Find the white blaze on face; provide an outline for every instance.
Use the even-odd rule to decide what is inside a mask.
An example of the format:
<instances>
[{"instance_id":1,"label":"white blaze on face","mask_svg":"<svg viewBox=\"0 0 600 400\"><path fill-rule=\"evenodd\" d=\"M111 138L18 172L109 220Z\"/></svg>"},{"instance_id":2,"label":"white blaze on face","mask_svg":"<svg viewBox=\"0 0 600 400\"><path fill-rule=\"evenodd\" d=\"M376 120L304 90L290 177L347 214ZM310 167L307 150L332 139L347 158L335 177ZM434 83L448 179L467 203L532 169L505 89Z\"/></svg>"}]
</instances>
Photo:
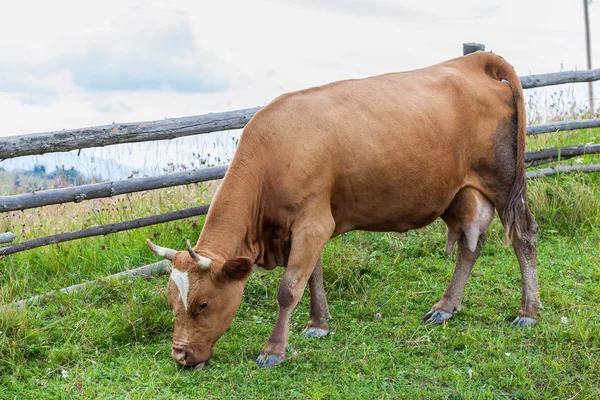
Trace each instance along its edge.
<instances>
[{"instance_id":1,"label":"white blaze on face","mask_svg":"<svg viewBox=\"0 0 600 400\"><path fill-rule=\"evenodd\" d=\"M189 284L188 273L180 271L174 268L172 268L171 278L177 287L179 292L180 297L184 305L185 312L188 310L188 304Z\"/></svg>"}]
</instances>

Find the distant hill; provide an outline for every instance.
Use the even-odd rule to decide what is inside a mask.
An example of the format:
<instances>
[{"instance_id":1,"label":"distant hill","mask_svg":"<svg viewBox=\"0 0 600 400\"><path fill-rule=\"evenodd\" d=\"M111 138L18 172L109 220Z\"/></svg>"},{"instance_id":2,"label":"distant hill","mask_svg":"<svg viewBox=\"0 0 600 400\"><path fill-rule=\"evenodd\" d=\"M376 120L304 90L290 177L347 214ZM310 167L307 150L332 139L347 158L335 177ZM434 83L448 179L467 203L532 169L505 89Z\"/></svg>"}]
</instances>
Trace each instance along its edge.
<instances>
[{"instance_id":1,"label":"distant hill","mask_svg":"<svg viewBox=\"0 0 600 400\"><path fill-rule=\"evenodd\" d=\"M93 156L78 156L76 152L66 152L64 153L55 153L39 155L19 157L0 162L0 168L12 173L22 173L26 171L31 170L36 166L44 166L48 173L52 172L58 167L67 170L74 168L88 180L94 179L98 181L124 179L130 176L133 170L139 170L132 166L115 161Z\"/></svg>"}]
</instances>

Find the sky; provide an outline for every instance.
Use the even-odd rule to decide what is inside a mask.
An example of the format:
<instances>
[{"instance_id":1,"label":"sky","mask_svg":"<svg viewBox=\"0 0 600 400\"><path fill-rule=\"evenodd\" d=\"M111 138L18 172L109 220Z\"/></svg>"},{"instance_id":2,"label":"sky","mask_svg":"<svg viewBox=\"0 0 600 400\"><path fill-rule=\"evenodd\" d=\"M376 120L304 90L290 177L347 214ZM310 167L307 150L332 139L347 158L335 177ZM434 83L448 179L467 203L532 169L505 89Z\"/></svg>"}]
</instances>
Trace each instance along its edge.
<instances>
[{"instance_id":1,"label":"sky","mask_svg":"<svg viewBox=\"0 0 600 400\"><path fill-rule=\"evenodd\" d=\"M463 42L480 42L509 61L520 75L586 68L585 40L582 1L546 0L515 1L433 0L422 2L398 0L217 0L105 0L101 2L63 0L10 2L3 2L0 17L0 136L6 136L124 122L142 121L239 109L264 105L282 93L338 80L420 68L461 55ZM600 66L600 1L594 0L590 7L593 66ZM600 103L600 86L596 85L596 97ZM131 164L139 163L139 157L131 157Z\"/></svg>"}]
</instances>

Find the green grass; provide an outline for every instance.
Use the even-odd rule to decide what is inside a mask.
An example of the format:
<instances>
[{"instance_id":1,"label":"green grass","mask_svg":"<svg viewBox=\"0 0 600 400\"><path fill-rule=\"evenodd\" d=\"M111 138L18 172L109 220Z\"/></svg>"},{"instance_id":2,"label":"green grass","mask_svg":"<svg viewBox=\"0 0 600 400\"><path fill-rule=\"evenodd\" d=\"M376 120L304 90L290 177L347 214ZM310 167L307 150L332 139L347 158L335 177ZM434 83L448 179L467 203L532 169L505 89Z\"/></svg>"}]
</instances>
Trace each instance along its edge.
<instances>
[{"instance_id":1,"label":"green grass","mask_svg":"<svg viewBox=\"0 0 600 400\"><path fill-rule=\"evenodd\" d=\"M543 309L538 326L521 330L510 326L520 304L520 272L513 250L501 245L502 227L496 218L488 232L488 239L467 287L462 311L443 326L422 324L421 318L441 296L450 278L455 257L444 254L444 226L439 221L424 229L403 234L353 232L331 240L323 254L325 286L333 318L329 337L308 340L299 335L309 317L308 296L304 298L294 313L287 361L273 370L258 369L254 361L276 321L276 291L283 271L256 271L250 279L234 323L217 344L216 354L201 372L180 368L169 358L173 319L164 294L168 276L147 280L125 279L90 286L82 292L48 298L43 304L19 310L9 306L0 311L0 399L55 398L351 398L558 398L597 399L600 393L600 174L578 174L530 181L529 202L540 224L539 271ZM201 229L202 217L43 248L0 258L0 305L158 260L142 243L147 236L162 246L182 248L186 238L195 239ZM82 226L111 222L186 207L205 201L210 189L195 186L139 194L101 202L51 207L7 215L0 219L0 230L13 230L23 240ZM556 134L529 141L529 149L588 142L600 137L598 129L568 136ZM598 162L598 156L585 156L584 162Z\"/></svg>"},{"instance_id":2,"label":"green grass","mask_svg":"<svg viewBox=\"0 0 600 400\"><path fill-rule=\"evenodd\" d=\"M420 317L439 299L450 277L452 258L443 254L443 226L437 223L424 230L404 235L355 232L331 241L324 255L326 288L331 308L333 334L321 340L304 339L298 335L308 318L308 302L305 298L295 312L288 361L270 372L253 364L275 321L277 284L282 271L254 273L249 282L240 310L230 329L218 343L215 356L202 371L182 369L169 359L172 317L164 295L167 276L146 281L124 279L107 284L95 285L79 294L58 296L42 305L21 310L5 309L0 318L0 398L72 398L107 397L158 398L196 397L223 398L237 395L250 397L363 398L404 396L410 398L569 398L579 392L579 399L600 397L600 319L597 312L600 299L600 235L587 230L541 234L539 266L542 298L546 307L536 328L522 330L509 325L519 306L520 298L518 266L511 249L502 247L497 222L467 288L463 311L444 326L423 325Z\"/></svg>"}]
</instances>

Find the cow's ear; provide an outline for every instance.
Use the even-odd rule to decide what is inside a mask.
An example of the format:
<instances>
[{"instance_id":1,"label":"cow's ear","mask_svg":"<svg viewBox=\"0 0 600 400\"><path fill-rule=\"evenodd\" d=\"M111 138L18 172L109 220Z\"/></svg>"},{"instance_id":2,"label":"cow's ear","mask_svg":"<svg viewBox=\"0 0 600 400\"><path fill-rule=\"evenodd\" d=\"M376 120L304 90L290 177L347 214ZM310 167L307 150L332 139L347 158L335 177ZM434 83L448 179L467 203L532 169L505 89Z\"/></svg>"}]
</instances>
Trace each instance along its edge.
<instances>
[{"instance_id":1,"label":"cow's ear","mask_svg":"<svg viewBox=\"0 0 600 400\"><path fill-rule=\"evenodd\" d=\"M221 269L220 274L221 279L225 281L240 280L246 279L251 273L253 268L253 264L252 260L248 257L233 257L225 262L225 263Z\"/></svg>"}]
</instances>

